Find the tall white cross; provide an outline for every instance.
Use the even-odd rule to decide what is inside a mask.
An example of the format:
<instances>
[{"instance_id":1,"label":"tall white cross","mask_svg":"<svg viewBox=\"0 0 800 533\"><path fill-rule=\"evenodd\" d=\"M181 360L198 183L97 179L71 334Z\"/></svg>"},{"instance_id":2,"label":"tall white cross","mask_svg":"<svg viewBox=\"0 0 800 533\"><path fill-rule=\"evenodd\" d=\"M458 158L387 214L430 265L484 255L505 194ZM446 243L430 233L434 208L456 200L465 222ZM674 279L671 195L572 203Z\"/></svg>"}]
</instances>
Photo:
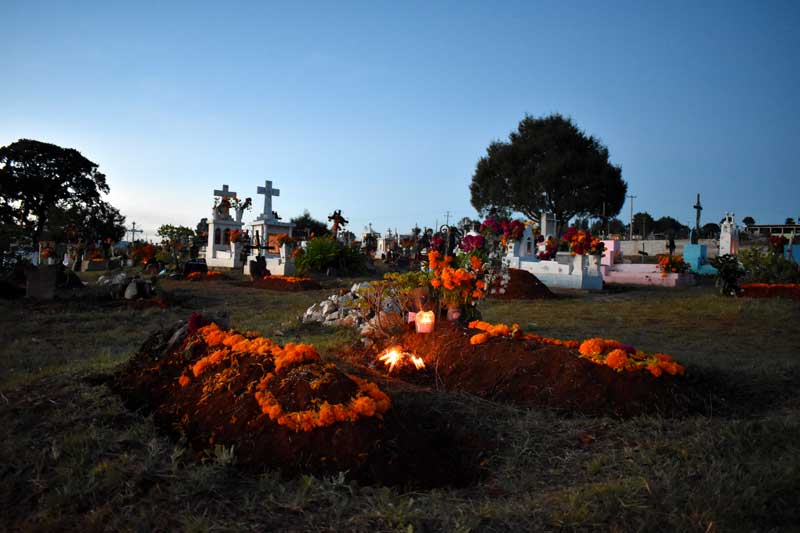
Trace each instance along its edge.
<instances>
[{"instance_id":1,"label":"tall white cross","mask_svg":"<svg viewBox=\"0 0 800 533\"><path fill-rule=\"evenodd\" d=\"M257 189L257 194L262 194L265 196L263 213L258 218L265 220L273 220L272 200L272 196L280 196L280 189L272 189L272 181L266 179L264 187L259 186Z\"/></svg>"},{"instance_id":2,"label":"tall white cross","mask_svg":"<svg viewBox=\"0 0 800 533\"><path fill-rule=\"evenodd\" d=\"M219 196L225 198L230 198L235 197L237 193L233 191L229 191L229 186L226 184L224 184L222 190L214 190L214 196Z\"/></svg>"}]
</instances>

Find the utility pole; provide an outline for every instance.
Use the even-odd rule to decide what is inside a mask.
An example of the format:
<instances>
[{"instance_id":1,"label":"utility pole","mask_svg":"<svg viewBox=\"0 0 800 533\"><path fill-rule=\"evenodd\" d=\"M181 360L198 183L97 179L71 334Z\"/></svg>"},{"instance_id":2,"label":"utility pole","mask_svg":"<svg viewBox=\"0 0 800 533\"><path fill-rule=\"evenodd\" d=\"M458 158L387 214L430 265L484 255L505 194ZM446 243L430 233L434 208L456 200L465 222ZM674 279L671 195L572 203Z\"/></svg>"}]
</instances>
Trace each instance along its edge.
<instances>
[{"instance_id":1,"label":"utility pole","mask_svg":"<svg viewBox=\"0 0 800 533\"><path fill-rule=\"evenodd\" d=\"M629 240L633 240L633 200L638 197L633 195L629 195L627 196L630 200L630 213L629 236Z\"/></svg>"},{"instance_id":2,"label":"utility pole","mask_svg":"<svg viewBox=\"0 0 800 533\"><path fill-rule=\"evenodd\" d=\"M449 219L452 215L448 209L445 214L444 216L446 217L446 225L449 226Z\"/></svg>"}]
</instances>

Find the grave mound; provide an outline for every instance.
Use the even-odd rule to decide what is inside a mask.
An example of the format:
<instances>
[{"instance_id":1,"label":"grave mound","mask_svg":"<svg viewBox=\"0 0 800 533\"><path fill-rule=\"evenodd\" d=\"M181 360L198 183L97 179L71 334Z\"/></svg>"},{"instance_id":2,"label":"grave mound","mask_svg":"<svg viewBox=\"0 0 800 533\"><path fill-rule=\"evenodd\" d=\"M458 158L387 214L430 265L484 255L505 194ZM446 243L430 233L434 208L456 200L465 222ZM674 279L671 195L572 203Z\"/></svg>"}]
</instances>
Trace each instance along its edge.
<instances>
[{"instance_id":1,"label":"grave mound","mask_svg":"<svg viewBox=\"0 0 800 533\"><path fill-rule=\"evenodd\" d=\"M667 415L679 415L687 412L689 401L681 376L659 370L618 370L580 356L574 341L561 341L530 335L525 338L512 338L508 336L486 337L479 344L471 340L479 332L441 321L431 334L418 334L410 327L401 335L386 342L383 347L355 348L343 355L346 359L363 364L382 366L376 359L388 346L400 346L407 353L422 358L426 366L419 371L412 364L398 365L391 374L415 384L453 391L467 392L489 400L524 406L539 406L565 411L592 415L633 416L645 413L659 413ZM680 374L683 368L670 361L670 371Z\"/></svg>"},{"instance_id":2,"label":"grave mound","mask_svg":"<svg viewBox=\"0 0 800 533\"><path fill-rule=\"evenodd\" d=\"M258 470L274 467L287 475L302 473L329 475L346 470L350 478L365 483L395 484L423 488L466 484L476 481L480 474L478 439L434 409L408 409L408 392L390 396L373 383L357 375L345 373L334 364L322 362L312 346L302 344L281 346L255 334L225 330L195 314L187 322L153 333L124 368L114 376L113 386L129 407L153 412L157 425L176 437L184 437L200 458L215 446L233 447L237 464Z\"/></svg>"},{"instance_id":3,"label":"grave mound","mask_svg":"<svg viewBox=\"0 0 800 533\"><path fill-rule=\"evenodd\" d=\"M320 283L310 278L304 278L288 276L281 276L267 275L265 277L253 280L250 285L262 289L289 292L316 290L322 290Z\"/></svg>"},{"instance_id":4,"label":"grave mound","mask_svg":"<svg viewBox=\"0 0 800 533\"><path fill-rule=\"evenodd\" d=\"M554 298L555 296L536 276L524 270L509 268L508 270L510 279L504 293L495 293L491 295L491 298L507 300L518 299L545 299Z\"/></svg>"}]
</instances>

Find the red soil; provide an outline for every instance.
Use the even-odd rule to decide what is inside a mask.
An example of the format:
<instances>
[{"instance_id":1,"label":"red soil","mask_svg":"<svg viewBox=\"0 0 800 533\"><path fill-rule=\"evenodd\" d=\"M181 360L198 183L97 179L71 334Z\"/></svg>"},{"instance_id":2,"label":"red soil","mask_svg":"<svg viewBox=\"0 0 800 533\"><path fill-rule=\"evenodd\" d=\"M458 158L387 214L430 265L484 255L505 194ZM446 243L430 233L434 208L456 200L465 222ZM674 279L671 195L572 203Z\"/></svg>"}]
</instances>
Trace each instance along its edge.
<instances>
[{"instance_id":1,"label":"red soil","mask_svg":"<svg viewBox=\"0 0 800 533\"><path fill-rule=\"evenodd\" d=\"M269 276L255 280L246 284L262 289L289 292L312 290L321 290L322 286L316 281L310 278L291 278L287 279L281 276Z\"/></svg>"},{"instance_id":2,"label":"red soil","mask_svg":"<svg viewBox=\"0 0 800 533\"><path fill-rule=\"evenodd\" d=\"M524 270L509 268L510 279L504 294L492 293L491 298L507 300L516 299L543 299L554 298L555 296L536 276Z\"/></svg>"},{"instance_id":3,"label":"red soil","mask_svg":"<svg viewBox=\"0 0 800 533\"><path fill-rule=\"evenodd\" d=\"M188 334L186 325L180 325L154 333L125 367L114 377L114 387L130 407L152 411L157 424L172 435L185 437L200 457L213 445L234 446L237 464L258 469L276 468L288 475L303 473L326 475L348 470L350 477L365 483L398 484L424 488L472 483L480 474L479 457L484 441L428 407L409 409L407 405L413 398L392 396L393 407L382 417L361 417L354 422L340 422L306 431L296 431L271 420L261 409L253 393L256 385L269 371L277 375L269 383L270 390L285 411L313 409L323 402L342 403L353 397L359 385L331 363L303 362L276 371L270 358L253 354L237 354L181 386L179 380L195 362L208 354L209 349L198 336Z\"/></svg>"},{"instance_id":4,"label":"red soil","mask_svg":"<svg viewBox=\"0 0 800 533\"><path fill-rule=\"evenodd\" d=\"M417 334L410 328L397 339L392 339L387 345L401 344L406 350L423 358L427 366L422 372L406 366L398 373L401 378L418 384L471 393L490 400L526 406L541 406L573 412L630 416L648 412L678 414L686 410L686 399L679 391L682 379L666 375L656 378L648 372L619 372L578 357L576 351L565 347L496 337L481 345L471 345L469 339L474 332L440 321L432 334ZM373 348L369 350L359 349L345 356L350 359L362 363L372 362L382 350Z\"/></svg>"}]
</instances>

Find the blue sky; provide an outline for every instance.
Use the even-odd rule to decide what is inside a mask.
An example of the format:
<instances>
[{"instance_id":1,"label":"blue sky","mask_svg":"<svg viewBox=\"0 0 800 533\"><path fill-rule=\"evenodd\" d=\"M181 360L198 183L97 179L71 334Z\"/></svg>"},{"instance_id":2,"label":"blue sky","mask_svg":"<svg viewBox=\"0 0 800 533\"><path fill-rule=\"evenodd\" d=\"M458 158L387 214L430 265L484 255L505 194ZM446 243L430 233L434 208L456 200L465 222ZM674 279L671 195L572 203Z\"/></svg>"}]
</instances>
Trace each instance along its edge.
<instances>
[{"instance_id":1,"label":"blue sky","mask_svg":"<svg viewBox=\"0 0 800 533\"><path fill-rule=\"evenodd\" d=\"M319 219L340 208L357 234L369 221L378 230L442 223L446 210L458 217L473 216L468 188L474 166L492 140L505 138L524 115L566 114L605 143L636 198L634 208L691 222L695 193L703 195L703 222L719 221L727 209L773 223L800 216L800 30L799 2L546 2L362 2L271 4L264 2L38 2L25 0L0 3L0 146L26 137L79 149L108 175L111 203L151 232L162 223L192 225L211 211L212 190L226 183L243 196L253 196L257 214L261 202L254 192L269 177L281 191L273 206L286 220L307 209ZM627 203L620 218L629 219Z\"/></svg>"}]
</instances>

